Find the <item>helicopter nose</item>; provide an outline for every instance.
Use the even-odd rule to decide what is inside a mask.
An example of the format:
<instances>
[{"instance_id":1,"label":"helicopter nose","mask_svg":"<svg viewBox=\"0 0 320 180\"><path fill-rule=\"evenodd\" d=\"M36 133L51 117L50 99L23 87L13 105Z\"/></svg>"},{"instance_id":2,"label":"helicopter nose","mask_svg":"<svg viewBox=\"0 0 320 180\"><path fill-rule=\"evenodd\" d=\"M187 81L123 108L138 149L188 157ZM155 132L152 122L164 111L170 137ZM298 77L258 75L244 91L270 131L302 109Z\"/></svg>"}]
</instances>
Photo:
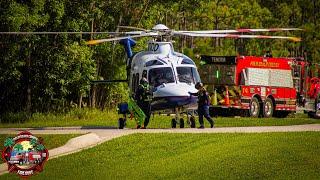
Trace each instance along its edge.
<instances>
[{"instance_id":1,"label":"helicopter nose","mask_svg":"<svg viewBox=\"0 0 320 180\"><path fill-rule=\"evenodd\" d=\"M193 107L197 102L197 97L193 96L190 96L189 92L193 92L191 93L197 92L193 84L180 83L176 84L177 83L173 83L171 84L165 84L158 86L154 92L153 93L153 101L151 104L153 110L169 109L177 107Z\"/></svg>"},{"instance_id":2,"label":"helicopter nose","mask_svg":"<svg viewBox=\"0 0 320 180\"><path fill-rule=\"evenodd\" d=\"M157 87L153 93L154 98L155 97L171 96L190 96L189 93L190 92L194 93L197 92L193 84L179 83L177 84L173 83L171 84L163 84Z\"/></svg>"}]
</instances>

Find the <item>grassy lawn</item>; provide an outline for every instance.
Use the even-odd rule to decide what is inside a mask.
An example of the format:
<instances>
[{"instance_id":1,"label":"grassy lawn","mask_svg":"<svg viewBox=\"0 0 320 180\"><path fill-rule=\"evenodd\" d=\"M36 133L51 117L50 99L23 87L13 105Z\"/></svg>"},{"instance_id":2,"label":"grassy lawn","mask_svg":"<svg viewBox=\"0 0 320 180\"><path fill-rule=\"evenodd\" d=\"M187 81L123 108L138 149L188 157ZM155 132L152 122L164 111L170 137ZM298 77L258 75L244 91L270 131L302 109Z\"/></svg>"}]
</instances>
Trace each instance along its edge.
<instances>
[{"instance_id":1,"label":"grassy lawn","mask_svg":"<svg viewBox=\"0 0 320 180\"><path fill-rule=\"evenodd\" d=\"M93 110L87 109L75 109L68 113L64 114L54 114L50 113L48 114L36 113L32 115L32 117L27 118L23 118L18 115L14 114L10 116L11 120L6 120L14 123L0 123L0 128L17 127L50 127L59 126L57 127L66 126L107 126L118 127L118 119L119 117L115 110L113 111L102 111L94 109ZM245 126L270 126L274 125L278 126L285 125L311 124L320 122L320 120L316 120L308 117L302 114L297 115L286 118L271 118L267 119L263 118L251 118L243 117L239 118L227 117L221 117L215 118L216 122L216 127ZM172 117L164 115L155 115L151 117L149 128L171 128L171 121ZM131 128L135 128L136 125L134 120L127 120L127 127ZM196 118L197 127L198 125L198 118ZM186 122L186 127L189 127ZM206 126L210 125L205 121L207 123Z\"/></svg>"},{"instance_id":2,"label":"grassy lawn","mask_svg":"<svg viewBox=\"0 0 320 180\"><path fill-rule=\"evenodd\" d=\"M37 137L42 137L44 140L44 144L47 149L52 149L63 145L70 139L78 136L80 135L69 134L65 134L67 135L34 135ZM0 147L1 153L4 147L4 142L7 137L12 137L16 136L12 134L10 135L6 135L0 134ZM3 161L1 157L0 159L0 163L3 163Z\"/></svg>"},{"instance_id":3,"label":"grassy lawn","mask_svg":"<svg viewBox=\"0 0 320 180\"><path fill-rule=\"evenodd\" d=\"M74 154L51 160L47 163L42 173L35 176L30 179L74 179L75 175L80 179L191 179L306 179L318 179L320 176L320 132L298 132L296 133L268 133L246 134L137 134L115 139L90 149ZM0 179L18 179L17 175L7 174L0 177Z\"/></svg>"}]
</instances>

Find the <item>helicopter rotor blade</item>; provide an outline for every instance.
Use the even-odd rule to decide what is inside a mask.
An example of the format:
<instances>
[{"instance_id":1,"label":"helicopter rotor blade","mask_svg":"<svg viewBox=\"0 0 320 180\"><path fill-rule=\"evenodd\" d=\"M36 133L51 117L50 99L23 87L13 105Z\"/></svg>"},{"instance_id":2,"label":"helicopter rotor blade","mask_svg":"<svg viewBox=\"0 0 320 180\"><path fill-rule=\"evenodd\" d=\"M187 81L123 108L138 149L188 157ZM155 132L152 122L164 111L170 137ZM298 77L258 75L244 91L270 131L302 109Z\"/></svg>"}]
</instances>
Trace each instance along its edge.
<instances>
[{"instance_id":1,"label":"helicopter rotor blade","mask_svg":"<svg viewBox=\"0 0 320 180\"><path fill-rule=\"evenodd\" d=\"M107 34L111 35L124 34L123 32L0 32L0 34L9 35L49 35L66 34Z\"/></svg>"},{"instance_id":2,"label":"helicopter rotor blade","mask_svg":"<svg viewBox=\"0 0 320 180\"><path fill-rule=\"evenodd\" d=\"M135 35L131 36L119 37L104 39L91 40L86 42L87 45L94 45L106 42L117 41L124 39L132 38L147 37L151 36L155 36L158 34L156 33L143 33L145 34Z\"/></svg>"},{"instance_id":3,"label":"helicopter rotor blade","mask_svg":"<svg viewBox=\"0 0 320 180\"><path fill-rule=\"evenodd\" d=\"M6 35L51 35L68 34L99 34L116 35L140 35L146 33L145 31L131 31L127 32L0 32L0 36L1 34Z\"/></svg>"},{"instance_id":4,"label":"helicopter rotor blade","mask_svg":"<svg viewBox=\"0 0 320 180\"><path fill-rule=\"evenodd\" d=\"M129 29L135 30L146 31L144 32L150 31L143 28L136 27L130 26L117 26L118 28Z\"/></svg>"},{"instance_id":5,"label":"helicopter rotor blade","mask_svg":"<svg viewBox=\"0 0 320 180\"><path fill-rule=\"evenodd\" d=\"M139 35L147 33L144 31L130 31L128 32L123 32L123 34L128 35Z\"/></svg>"},{"instance_id":6,"label":"helicopter rotor blade","mask_svg":"<svg viewBox=\"0 0 320 180\"><path fill-rule=\"evenodd\" d=\"M174 33L187 33L204 34L217 34L234 33L245 33L262 32L271 32L288 31L301 31L304 29L296 28L272 28L268 29L244 29L226 30L212 30L194 31L174 31Z\"/></svg>"},{"instance_id":7,"label":"helicopter rotor blade","mask_svg":"<svg viewBox=\"0 0 320 180\"><path fill-rule=\"evenodd\" d=\"M281 36L275 36L257 35L248 35L230 34L205 34L187 33L176 33L176 35L186 36L197 37L208 37L225 38L235 38L235 39L239 38L243 38L260 39L286 39L291 40L295 42L297 42L301 41L301 38L297 37Z\"/></svg>"}]
</instances>

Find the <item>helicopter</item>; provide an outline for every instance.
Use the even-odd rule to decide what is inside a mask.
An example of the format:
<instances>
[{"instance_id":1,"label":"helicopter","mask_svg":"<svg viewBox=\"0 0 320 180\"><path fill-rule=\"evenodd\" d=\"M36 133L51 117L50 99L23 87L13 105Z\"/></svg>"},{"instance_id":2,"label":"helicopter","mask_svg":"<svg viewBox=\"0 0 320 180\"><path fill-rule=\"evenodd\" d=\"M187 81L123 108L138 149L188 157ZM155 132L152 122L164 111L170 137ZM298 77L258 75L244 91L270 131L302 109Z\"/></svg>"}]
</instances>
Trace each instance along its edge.
<instances>
[{"instance_id":1,"label":"helicopter","mask_svg":"<svg viewBox=\"0 0 320 180\"><path fill-rule=\"evenodd\" d=\"M221 30L189 31L175 31L162 24L157 24L150 30L134 31L123 33L128 36L105 39L92 40L87 42L88 45L95 45L101 43L113 41L120 41L120 44L124 46L127 56L127 81L129 85L130 92L130 96L134 97L140 81L144 76L148 81L152 88L151 112L162 111L168 111L175 114L175 118L172 118L171 125L174 129L178 123L182 129L184 126L184 119L179 117L182 111L187 111L188 122L193 129L195 125L194 111L197 107L197 97L188 94L198 92L194 85L201 80L196 65L192 59L185 55L174 50L172 42L172 37L177 36L206 37L234 38L283 39L288 39L294 41L300 41L301 39L296 37L278 36L251 35L237 34L235 33L262 32L289 31L296 30L302 30L297 28L256 29ZM153 37L148 43L146 50L133 54L132 49L136 43L133 39L141 37ZM125 127L125 118L119 118L119 128ZM188 111L192 111L190 118Z\"/></svg>"},{"instance_id":2,"label":"helicopter","mask_svg":"<svg viewBox=\"0 0 320 180\"><path fill-rule=\"evenodd\" d=\"M178 123L182 129L184 126L184 119L179 117L183 111L187 112L188 122L191 127L195 127L194 111L197 107L197 97L189 95L189 92L193 93L198 92L194 85L201 80L196 65L192 59L185 55L174 50L172 38L176 36L183 36L209 38L231 38L235 39L242 38L267 39L284 39L294 41L301 41L299 37L279 36L256 35L244 33L291 31L303 30L298 28L282 28L260 29L214 30L188 31L185 30L177 31L169 28L163 24L157 24L150 30L140 29L142 28L129 27L129 29L136 29L135 31L123 32L0 32L0 34L9 35L27 35L31 34L35 35L48 34L107 34L114 37L103 39L90 40L85 44L90 45L96 45L101 43L119 41L124 47L126 52L127 58L126 64L127 68L127 80L99 80L94 83L127 82L130 90L130 97L134 97L137 88L142 77L146 77L152 88L151 107L150 113L161 111L173 112L175 116L170 123L174 129ZM136 43L133 38L151 37L147 44L147 50L135 53L132 50ZM124 128L125 124L125 119L119 117L119 128ZM123 26L125 29L129 26Z\"/></svg>"}]
</instances>

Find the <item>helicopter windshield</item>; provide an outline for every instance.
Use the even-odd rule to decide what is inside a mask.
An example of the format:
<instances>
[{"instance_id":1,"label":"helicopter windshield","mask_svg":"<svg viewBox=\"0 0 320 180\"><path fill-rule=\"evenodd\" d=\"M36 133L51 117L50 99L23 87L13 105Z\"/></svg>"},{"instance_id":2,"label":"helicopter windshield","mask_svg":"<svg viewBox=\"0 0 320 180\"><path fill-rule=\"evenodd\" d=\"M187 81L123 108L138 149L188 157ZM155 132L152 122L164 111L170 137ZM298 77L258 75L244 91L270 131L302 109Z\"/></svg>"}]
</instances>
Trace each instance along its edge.
<instances>
[{"instance_id":1,"label":"helicopter windshield","mask_svg":"<svg viewBox=\"0 0 320 180\"><path fill-rule=\"evenodd\" d=\"M156 87L164 83L171 83L175 82L174 79L173 72L171 67L165 67L161 68L154 68L149 70L149 82L151 86Z\"/></svg>"},{"instance_id":2,"label":"helicopter windshield","mask_svg":"<svg viewBox=\"0 0 320 180\"><path fill-rule=\"evenodd\" d=\"M193 67L177 67L177 70L179 82L186 83L191 83L196 84L194 83L200 82L200 78L198 73L196 69Z\"/></svg>"}]
</instances>

